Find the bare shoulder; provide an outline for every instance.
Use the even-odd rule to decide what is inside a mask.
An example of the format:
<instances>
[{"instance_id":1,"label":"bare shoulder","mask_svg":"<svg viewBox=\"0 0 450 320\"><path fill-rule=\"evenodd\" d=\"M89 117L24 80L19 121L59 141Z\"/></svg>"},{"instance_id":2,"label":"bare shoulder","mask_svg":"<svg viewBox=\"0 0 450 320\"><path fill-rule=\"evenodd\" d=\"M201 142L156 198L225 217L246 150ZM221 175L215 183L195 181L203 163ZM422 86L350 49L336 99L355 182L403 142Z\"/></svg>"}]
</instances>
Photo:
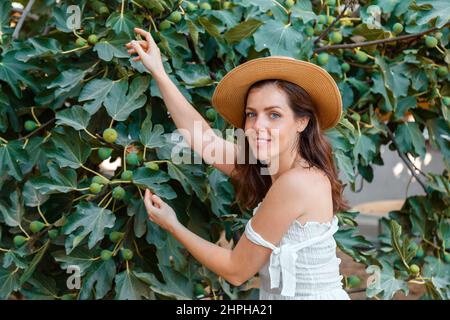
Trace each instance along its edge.
<instances>
[{"instance_id":1,"label":"bare shoulder","mask_svg":"<svg viewBox=\"0 0 450 320\"><path fill-rule=\"evenodd\" d=\"M310 220L328 221L333 211L331 182L326 174L321 170L317 168L310 168L306 169L302 167L296 167L287 171L277 179L279 186L278 188L283 192L289 193L297 199L300 209L298 217L299 222L303 223Z\"/></svg>"},{"instance_id":2,"label":"bare shoulder","mask_svg":"<svg viewBox=\"0 0 450 320\"><path fill-rule=\"evenodd\" d=\"M291 187L295 186L297 191L308 192L323 192L331 189L331 185L330 181L328 177L323 170L319 169L315 167L310 168L298 167L294 167L281 175L277 180L281 185L285 185L287 187Z\"/></svg>"}]
</instances>

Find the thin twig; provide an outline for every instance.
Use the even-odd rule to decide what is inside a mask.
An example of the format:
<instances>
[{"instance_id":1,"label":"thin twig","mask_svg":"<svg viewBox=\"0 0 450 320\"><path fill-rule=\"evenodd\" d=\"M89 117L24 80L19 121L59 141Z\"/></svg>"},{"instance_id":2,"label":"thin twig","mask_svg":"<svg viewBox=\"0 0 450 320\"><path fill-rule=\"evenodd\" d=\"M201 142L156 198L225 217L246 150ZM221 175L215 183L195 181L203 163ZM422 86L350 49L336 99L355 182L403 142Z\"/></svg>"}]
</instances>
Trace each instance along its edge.
<instances>
[{"instance_id":1,"label":"thin twig","mask_svg":"<svg viewBox=\"0 0 450 320\"><path fill-rule=\"evenodd\" d=\"M35 1L36 0L30 0L27 5L23 11L21 16L17 24L12 37L14 38L12 39L17 39L19 36L20 31L26 18L26 17L30 11Z\"/></svg>"},{"instance_id":2,"label":"thin twig","mask_svg":"<svg viewBox=\"0 0 450 320\"><path fill-rule=\"evenodd\" d=\"M349 44L343 44L327 46L316 48L315 47L314 52L318 52L337 49L354 48L368 46L376 44L379 44L391 42L396 42L408 40L418 38L426 34L434 32L434 31L442 29L450 25L450 23L446 23L443 27L439 28L433 28L419 33L384 39L360 42Z\"/></svg>"},{"instance_id":3,"label":"thin twig","mask_svg":"<svg viewBox=\"0 0 450 320\"><path fill-rule=\"evenodd\" d=\"M406 165L413 176L414 176L425 192L427 194L429 194L425 185L421 180L412 166L409 158L404 155L399 149L398 146L395 141L392 131L384 124L384 128L385 127L389 137L394 145L395 145L397 152L399 156L403 161Z\"/></svg>"}]
</instances>

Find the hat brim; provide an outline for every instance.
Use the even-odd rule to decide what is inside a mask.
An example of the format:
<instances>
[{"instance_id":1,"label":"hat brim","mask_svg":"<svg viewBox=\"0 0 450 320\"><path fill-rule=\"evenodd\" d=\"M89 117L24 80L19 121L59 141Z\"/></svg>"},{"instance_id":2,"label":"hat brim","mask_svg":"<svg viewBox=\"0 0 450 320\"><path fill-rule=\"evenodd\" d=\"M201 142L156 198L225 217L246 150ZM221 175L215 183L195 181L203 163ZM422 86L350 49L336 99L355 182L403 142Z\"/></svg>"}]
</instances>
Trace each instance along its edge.
<instances>
[{"instance_id":1,"label":"hat brim","mask_svg":"<svg viewBox=\"0 0 450 320\"><path fill-rule=\"evenodd\" d=\"M270 56L268 57L258 58L251 60L236 67L227 73L218 84L214 92L212 99L212 105L223 118L237 128L244 128L244 111L246 94L251 85L259 80L270 79L280 79L288 81L301 86L310 96L316 109L316 113L319 121L319 126L322 131L334 127L339 121L342 111L342 100L340 92L335 81L327 71L320 67L312 63L288 57L278 56Z\"/></svg>"}]
</instances>

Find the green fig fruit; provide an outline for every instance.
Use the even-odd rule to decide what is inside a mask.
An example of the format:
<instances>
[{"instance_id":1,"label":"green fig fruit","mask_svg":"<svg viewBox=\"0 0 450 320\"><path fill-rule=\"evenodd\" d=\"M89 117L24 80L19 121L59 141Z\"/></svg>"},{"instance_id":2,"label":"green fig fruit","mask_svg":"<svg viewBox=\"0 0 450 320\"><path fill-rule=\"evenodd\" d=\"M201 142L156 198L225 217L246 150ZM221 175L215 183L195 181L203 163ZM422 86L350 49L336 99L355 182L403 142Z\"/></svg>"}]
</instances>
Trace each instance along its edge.
<instances>
[{"instance_id":1,"label":"green fig fruit","mask_svg":"<svg viewBox=\"0 0 450 320\"><path fill-rule=\"evenodd\" d=\"M113 243L117 243L118 242L124 237L124 233L122 232L114 231L110 233L109 238Z\"/></svg>"},{"instance_id":2,"label":"green fig fruit","mask_svg":"<svg viewBox=\"0 0 450 320\"><path fill-rule=\"evenodd\" d=\"M182 17L181 13L179 11L175 11L173 12L169 15L168 20L174 23L177 23L181 21Z\"/></svg>"},{"instance_id":3,"label":"green fig fruit","mask_svg":"<svg viewBox=\"0 0 450 320\"><path fill-rule=\"evenodd\" d=\"M27 240L28 242L28 238L25 237L21 235L18 235L14 237L13 241L16 247L19 247L23 245Z\"/></svg>"},{"instance_id":4,"label":"green fig fruit","mask_svg":"<svg viewBox=\"0 0 450 320\"><path fill-rule=\"evenodd\" d=\"M139 164L139 158L136 152L132 152L126 155L126 160L127 164L132 165L130 166L135 166Z\"/></svg>"},{"instance_id":5,"label":"green fig fruit","mask_svg":"<svg viewBox=\"0 0 450 320\"><path fill-rule=\"evenodd\" d=\"M341 65L343 72L348 72L350 69L350 65L347 63L345 62Z\"/></svg>"},{"instance_id":6,"label":"green fig fruit","mask_svg":"<svg viewBox=\"0 0 450 320\"><path fill-rule=\"evenodd\" d=\"M116 130L111 128L107 128L103 133L103 138L106 142L110 143L114 143L116 140L118 135Z\"/></svg>"},{"instance_id":7,"label":"green fig fruit","mask_svg":"<svg viewBox=\"0 0 450 320\"><path fill-rule=\"evenodd\" d=\"M112 192L112 197L117 200L119 200L123 199L124 195L125 195L125 191L122 187L118 186L114 188Z\"/></svg>"},{"instance_id":8,"label":"green fig fruit","mask_svg":"<svg viewBox=\"0 0 450 320\"><path fill-rule=\"evenodd\" d=\"M435 37L431 36L426 36L425 39L425 43L428 48L433 48L437 46L438 42L438 41Z\"/></svg>"},{"instance_id":9,"label":"green fig fruit","mask_svg":"<svg viewBox=\"0 0 450 320\"><path fill-rule=\"evenodd\" d=\"M403 27L404 28L402 24L397 22L393 25L392 30L394 34L399 34L403 31Z\"/></svg>"},{"instance_id":10,"label":"green fig fruit","mask_svg":"<svg viewBox=\"0 0 450 320\"><path fill-rule=\"evenodd\" d=\"M368 57L366 53L362 51L357 51L355 55L355 57L358 62L363 63L367 61Z\"/></svg>"},{"instance_id":11,"label":"green fig fruit","mask_svg":"<svg viewBox=\"0 0 450 320\"><path fill-rule=\"evenodd\" d=\"M215 121L217 117L217 113L216 113L215 109L211 108L206 111L206 116L209 121Z\"/></svg>"},{"instance_id":12,"label":"green fig fruit","mask_svg":"<svg viewBox=\"0 0 450 320\"><path fill-rule=\"evenodd\" d=\"M35 220L36 221L32 221L29 226L32 233L37 233L41 231L45 226L45 224L43 222Z\"/></svg>"},{"instance_id":13,"label":"green fig fruit","mask_svg":"<svg viewBox=\"0 0 450 320\"><path fill-rule=\"evenodd\" d=\"M91 184L89 188L89 191L94 194L97 194L101 192L103 185L98 183L94 183L96 182L92 183Z\"/></svg>"},{"instance_id":14,"label":"green fig fruit","mask_svg":"<svg viewBox=\"0 0 450 320\"><path fill-rule=\"evenodd\" d=\"M351 289L352 288L356 287L361 283L361 279L357 276L354 275L347 277L348 285Z\"/></svg>"},{"instance_id":15,"label":"green fig fruit","mask_svg":"<svg viewBox=\"0 0 450 320\"><path fill-rule=\"evenodd\" d=\"M81 38L77 38L75 43L76 43L77 46L80 47L86 46L87 44L86 40L85 40Z\"/></svg>"},{"instance_id":16,"label":"green fig fruit","mask_svg":"<svg viewBox=\"0 0 450 320\"><path fill-rule=\"evenodd\" d=\"M37 124L36 122L31 120L27 120L26 122L25 120L24 126L25 130L29 132L35 130L37 128Z\"/></svg>"},{"instance_id":17,"label":"green fig fruit","mask_svg":"<svg viewBox=\"0 0 450 320\"><path fill-rule=\"evenodd\" d=\"M59 233L60 232L56 229L52 229L48 231L48 234L51 239L56 239L58 237Z\"/></svg>"},{"instance_id":18,"label":"green fig fruit","mask_svg":"<svg viewBox=\"0 0 450 320\"><path fill-rule=\"evenodd\" d=\"M126 170L122 172L121 176L121 180L127 181L131 181L132 179L133 173L134 172L130 170Z\"/></svg>"},{"instance_id":19,"label":"green fig fruit","mask_svg":"<svg viewBox=\"0 0 450 320\"><path fill-rule=\"evenodd\" d=\"M88 39L88 43L92 45L94 45L98 42L98 38L97 35L93 34L89 35Z\"/></svg>"},{"instance_id":20,"label":"green fig fruit","mask_svg":"<svg viewBox=\"0 0 450 320\"><path fill-rule=\"evenodd\" d=\"M150 169L154 171L158 171L159 170L159 166L158 164L153 162L149 162L148 164L147 162L145 166Z\"/></svg>"},{"instance_id":21,"label":"green fig fruit","mask_svg":"<svg viewBox=\"0 0 450 320\"><path fill-rule=\"evenodd\" d=\"M102 147L98 149L98 155L100 159L105 160L109 158L111 156L112 152L112 148L111 148Z\"/></svg>"},{"instance_id":22,"label":"green fig fruit","mask_svg":"<svg viewBox=\"0 0 450 320\"><path fill-rule=\"evenodd\" d=\"M123 249L121 252L123 259L129 261L127 260L131 260L133 257L133 251L129 249Z\"/></svg>"},{"instance_id":23,"label":"green fig fruit","mask_svg":"<svg viewBox=\"0 0 450 320\"><path fill-rule=\"evenodd\" d=\"M323 52L318 55L317 60L319 65L324 65L328 63L328 61L329 57L327 53Z\"/></svg>"},{"instance_id":24,"label":"green fig fruit","mask_svg":"<svg viewBox=\"0 0 450 320\"><path fill-rule=\"evenodd\" d=\"M91 183L95 183L105 185L109 184L110 181L107 179L97 175L96 175L92 178Z\"/></svg>"},{"instance_id":25,"label":"green fig fruit","mask_svg":"<svg viewBox=\"0 0 450 320\"><path fill-rule=\"evenodd\" d=\"M409 270L412 275L418 275L420 272L420 267L418 265L414 264L412 264L411 266L410 264Z\"/></svg>"},{"instance_id":26,"label":"green fig fruit","mask_svg":"<svg viewBox=\"0 0 450 320\"><path fill-rule=\"evenodd\" d=\"M110 260L112 256L112 252L108 250L102 250L100 255L102 260L105 261Z\"/></svg>"}]
</instances>

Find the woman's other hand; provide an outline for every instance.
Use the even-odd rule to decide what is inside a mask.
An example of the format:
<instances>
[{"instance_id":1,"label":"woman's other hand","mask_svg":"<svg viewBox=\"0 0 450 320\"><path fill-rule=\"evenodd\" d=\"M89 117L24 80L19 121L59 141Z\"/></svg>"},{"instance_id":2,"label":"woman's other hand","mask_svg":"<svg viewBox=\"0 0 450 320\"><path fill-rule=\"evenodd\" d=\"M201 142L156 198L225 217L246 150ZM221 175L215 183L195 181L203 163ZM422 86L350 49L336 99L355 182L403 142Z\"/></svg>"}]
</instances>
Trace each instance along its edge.
<instances>
[{"instance_id":1,"label":"woman's other hand","mask_svg":"<svg viewBox=\"0 0 450 320\"><path fill-rule=\"evenodd\" d=\"M165 202L161 198L156 195L151 193L150 189L146 189L144 199L144 203L150 220L169 232L172 232L174 228L179 222L176 215L175 211Z\"/></svg>"}]
</instances>

